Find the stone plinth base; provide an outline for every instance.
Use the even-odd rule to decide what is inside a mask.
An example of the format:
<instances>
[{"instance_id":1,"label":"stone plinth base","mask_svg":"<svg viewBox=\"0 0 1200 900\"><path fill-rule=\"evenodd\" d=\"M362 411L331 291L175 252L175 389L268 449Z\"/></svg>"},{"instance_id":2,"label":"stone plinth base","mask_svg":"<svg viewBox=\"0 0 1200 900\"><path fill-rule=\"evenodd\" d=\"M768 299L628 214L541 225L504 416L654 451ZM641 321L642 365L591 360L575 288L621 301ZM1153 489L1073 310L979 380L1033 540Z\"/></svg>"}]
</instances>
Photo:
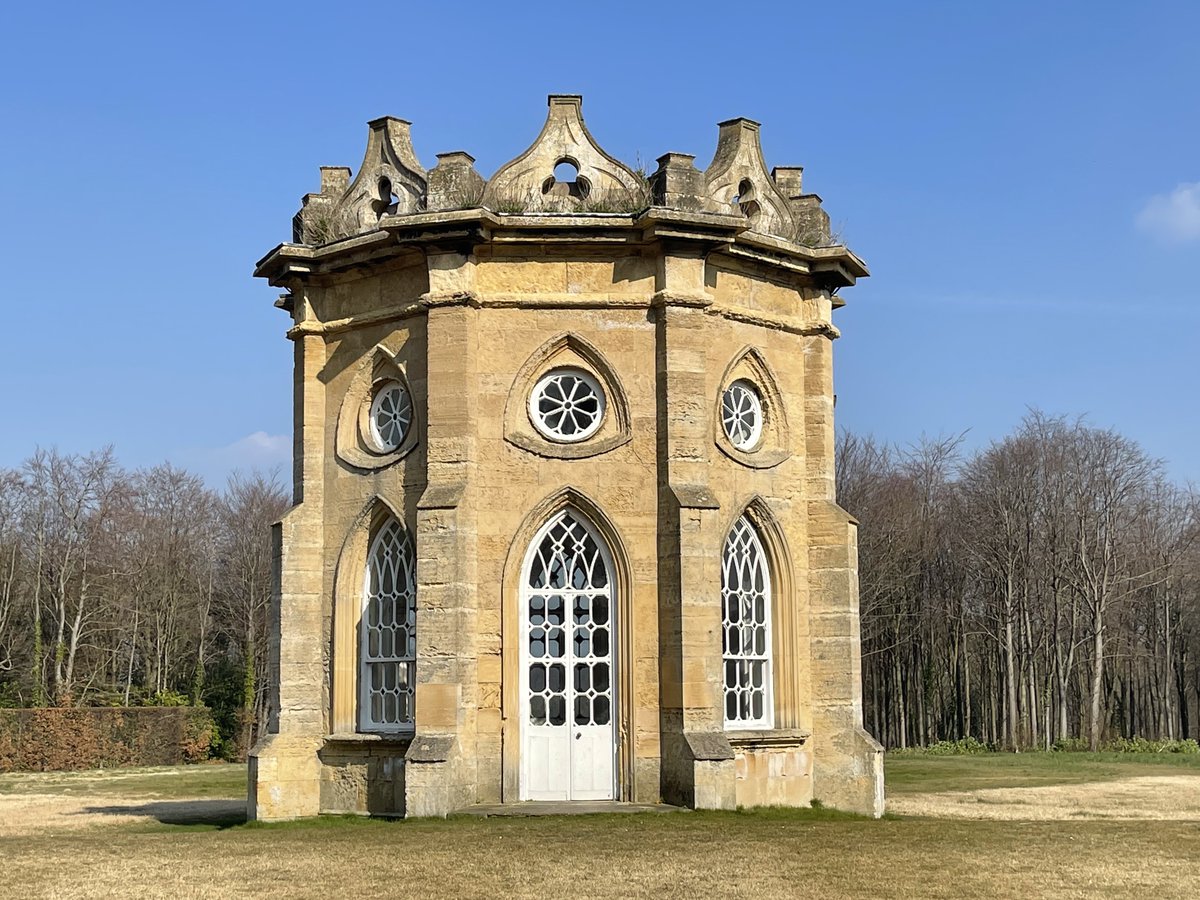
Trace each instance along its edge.
<instances>
[{"instance_id":1,"label":"stone plinth base","mask_svg":"<svg viewBox=\"0 0 1200 900\"><path fill-rule=\"evenodd\" d=\"M862 727L850 727L815 745L813 776L813 796L827 806L846 811L877 818L883 815L885 803L884 792L883 749Z\"/></svg>"},{"instance_id":2,"label":"stone plinth base","mask_svg":"<svg viewBox=\"0 0 1200 900\"><path fill-rule=\"evenodd\" d=\"M316 737L267 734L256 746L249 756L247 817L251 820L264 821L279 821L314 816L320 812L321 776L321 765L318 755L322 739Z\"/></svg>"},{"instance_id":3,"label":"stone plinth base","mask_svg":"<svg viewBox=\"0 0 1200 900\"><path fill-rule=\"evenodd\" d=\"M339 735L327 736L319 755L321 763L320 809L322 813L397 816L405 815L405 754L411 741L407 738L387 738L374 735L357 734Z\"/></svg>"},{"instance_id":4,"label":"stone plinth base","mask_svg":"<svg viewBox=\"0 0 1200 900\"><path fill-rule=\"evenodd\" d=\"M795 807L810 806L813 798L812 755L807 745L809 735L794 730L779 729L730 733L730 742L735 752L736 781L735 786L736 803L738 807L774 806Z\"/></svg>"}]
</instances>

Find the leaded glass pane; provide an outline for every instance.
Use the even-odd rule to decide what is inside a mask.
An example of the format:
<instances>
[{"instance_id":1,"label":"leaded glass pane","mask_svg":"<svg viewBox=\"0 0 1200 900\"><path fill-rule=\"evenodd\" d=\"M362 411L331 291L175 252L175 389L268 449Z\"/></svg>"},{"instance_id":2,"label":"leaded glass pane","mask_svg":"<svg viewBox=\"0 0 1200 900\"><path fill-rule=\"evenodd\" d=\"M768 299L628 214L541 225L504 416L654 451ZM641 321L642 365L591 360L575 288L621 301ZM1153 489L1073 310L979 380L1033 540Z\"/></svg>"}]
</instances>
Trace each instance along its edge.
<instances>
[{"instance_id":1,"label":"leaded glass pane","mask_svg":"<svg viewBox=\"0 0 1200 900\"><path fill-rule=\"evenodd\" d=\"M611 719L610 580L606 558L596 537L571 511L561 513L550 523L531 552L525 592L528 659L529 724L537 725L566 725L568 717L574 725L607 725ZM557 660L545 668L547 659Z\"/></svg>"},{"instance_id":2,"label":"leaded glass pane","mask_svg":"<svg viewBox=\"0 0 1200 900\"><path fill-rule=\"evenodd\" d=\"M360 727L366 731L402 731L411 729L413 722L413 688L415 680L415 556L412 542L407 530L396 520L390 517L379 527L370 549L365 581L360 646Z\"/></svg>"},{"instance_id":3,"label":"leaded glass pane","mask_svg":"<svg viewBox=\"0 0 1200 900\"><path fill-rule=\"evenodd\" d=\"M724 662L725 718L727 727L771 727L773 719L771 707L770 576L763 547L751 523L743 516L736 521L725 542L722 559L722 595Z\"/></svg>"}]
</instances>

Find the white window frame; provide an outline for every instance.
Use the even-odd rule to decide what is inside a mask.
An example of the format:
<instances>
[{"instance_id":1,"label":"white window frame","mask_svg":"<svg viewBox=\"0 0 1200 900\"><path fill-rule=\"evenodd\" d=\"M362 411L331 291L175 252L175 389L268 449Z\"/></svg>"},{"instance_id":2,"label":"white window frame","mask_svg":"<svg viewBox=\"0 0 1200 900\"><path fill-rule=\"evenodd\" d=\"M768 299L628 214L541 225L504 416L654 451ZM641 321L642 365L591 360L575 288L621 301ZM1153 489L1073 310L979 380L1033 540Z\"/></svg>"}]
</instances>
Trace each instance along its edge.
<instances>
[{"instance_id":1,"label":"white window frame","mask_svg":"<svg viewBox=\"0 0 1200 900\"><path fill-rule=\"evenodd\" d=\"M721 423L726 436L732 445L739 450L749 452L757 448L762 438L764 423L764 408L761 391L752 381L743 378L732 381L722 394ZM752 418L748 429L744 426L743 421L747 414Z\"/></svg>"},{"instance_id":2,"label":"white window frame","mask_svg":"<svg viewBox=\"0 0 1200 900\"><path fill-rule=\"evenodd\" d=\"M369 547L364 575L360 616L358 677L359 687L358 727L361 732L373 733L405 734L414 732L415 654L416 630L416 557L414 544L408 529L393 516L388 516L378 527ZM394 644L390 655L371 651L372 632L383 627L372 625L370 619L373 585L372 577L376 572L377 557L386 552L384 541L395 540L392 550L398 557L383 560L393 567L393 598L396 604L404 603L404 623L394 630L405 629L406 643L399 654ZM407 715L394 722L381 721L372 716L372 666L394 666L399 695L398 701L405 704Z\"/></svg>"},{"instance_id":3,"label":"white window frame","mask_svg":"<svg viewBox=\"0 0 1200 900\"><path fill-rule=\"evenodd\" d=\"M596 434L603 422L607 407L607 399L600 383L593 375L583 369L575 367L558 367L550 370L538 378L530 392L528 403L528 410L531 422L541 435L553 441L563 443L576 443L584 441ZM540 407L542 399L547 389L559 382L563 377L573 377L588 389L596 400L597 410L593 419L586 427L569 434L561 430L561 418L558 426L550 425L546 419L555 413L543 413ZM565 410L559 405L564 415L571 413L570 405ZM565 402L569 404L583 398L574 398ZM577 422L577 416L572 415L572 420Z\"/></svg>"},{"instance_id":4,"label":"white window frame","mask_svg":"<svg viewBox=\"0 0 1200 900\"><path fill-rule=\"evenodd\" d=\"M733 525L724 542L721 556L722 658L723 696L722 705L725 728L729 730L769 729L774 727L772 602L772 585L768 554L754 525L744 513ZM730 692L743 694L752 699L757 692L762 696L762 715L755 717L750 710L743 716L743 704L737 700L737 715L729 717ZM747 564L751 566L751 591L742 590L743 580L739 578L737 592L730 589L730 567L739 563L739 575ZM761 667L762 687L739 690L738 678L743 671L753 672L755 667ZM742 625L742 613L749 607L753 612L757 593L761 593L763 621ZM760 636L761 631L763 652L745 651L747 632L753 644ZM737 622L730 617L731 595L736 595L739 613ZM753 590L755 573L761 575L762 591ZM736 653L729 650L735 628L738 637ZM737 559L730 558L731 549L740 553Z\"/></svg>"},{"instance_id":5,"label":"white window frame","mask_svg":"<svg viewBox=\"0 0 1200 900\"><path fill-rule=\"evenodd\" d=\"M414 411L412 398L403 382L393 377L376 384L369 412L369 426L371 439L377 451L383 453L389 453L398 449L404 442L413 425ZM399 411L392 415L398 422L399 433L394 441L386 440L380 429L378 419L384 400L394 389L400 398L395 409ZM407 419L399 410L405 411L407 415Z\"/></svg>"}]
</instances>

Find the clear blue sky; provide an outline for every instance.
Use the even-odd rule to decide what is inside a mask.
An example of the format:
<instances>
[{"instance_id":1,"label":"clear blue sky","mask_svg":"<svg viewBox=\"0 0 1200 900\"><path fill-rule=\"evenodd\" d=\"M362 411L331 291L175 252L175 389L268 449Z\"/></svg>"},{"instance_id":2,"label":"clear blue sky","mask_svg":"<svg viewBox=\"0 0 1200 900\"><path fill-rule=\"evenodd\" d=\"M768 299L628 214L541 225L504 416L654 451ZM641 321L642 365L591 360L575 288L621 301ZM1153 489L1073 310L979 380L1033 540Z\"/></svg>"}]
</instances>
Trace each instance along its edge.
<instances>
[{"instance_id":1,"label":"clear blue sky","mask_svg":"<svg viewBox=\"0 0 1200 900\"><path fill-rule=\"evenodd\" d=\"M607 151L632 162L675 149L710 160L718 121L741 114L761 121L768 165L797 165L874 275L846 292L836 351L840 425L896 442L969 429L970 447L1007 433L1031 404L1116 427L1168 462L1175 477L1200 480L1200 2L1143 2L594 4L516 3L13 4L0 27L0 302L6 334L0 358L0 466L17 464L39 444L78 452L112 442L126 465L172 460L218 481L230 467L279 464L288 457L291 358L286 315L271 306L278 292L250 277L253 262L289 234L299 197L318 186L318 165L358 165L370 119L387 113L412 120L418 156L429 167L438 152L465 148L485 175L525 148L541 128L548 92L582 92L589 127Z\"/></svg>"}]
</instances>

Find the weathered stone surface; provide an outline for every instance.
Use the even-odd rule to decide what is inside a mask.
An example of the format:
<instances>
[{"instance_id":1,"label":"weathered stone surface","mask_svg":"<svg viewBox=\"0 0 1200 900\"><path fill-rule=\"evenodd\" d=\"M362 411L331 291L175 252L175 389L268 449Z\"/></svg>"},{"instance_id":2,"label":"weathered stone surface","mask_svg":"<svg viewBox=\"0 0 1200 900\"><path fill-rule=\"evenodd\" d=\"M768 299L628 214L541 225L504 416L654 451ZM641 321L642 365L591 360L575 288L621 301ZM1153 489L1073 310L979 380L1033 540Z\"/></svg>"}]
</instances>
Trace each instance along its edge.
<instances>
[{"instance_id":1,"label":"weathered stone surface","mask_svg":"<svg viewBox=\"0 0 1200 900\"><path fill-rule=\"evenodd\" d=\"M485 182L465 152L443 154L429 173L420 167L403 120L376 119L360 171L324 168L321 193L306 196L295 238L262 259L257 273L286 288L295 352L295 505L277 529L271 726L251 759L251 815L272 820L334 812L438 817L477 803L515 803L521 793L521 577L530 541L548 519L568 507L592 524L611 552L615 800L715 808L826 803L878 815L883 809L879 747L862 731L855 524L833 501L832 292L867 272L847 248L824 246L828 219L802 187L799 167L766 169L755 122L723 122L713 162L701 172L688 154L666 154L649 180L603 152L583 124L579 97L554 96L544 130L532 146ZM360 636L367 557L373 536L390 516L403 524L415 545L415 721L398 734L360 731ZM721 548L741 515L752 524L765 549L772 587L772 728L744 731L725 728ZM563 367L585 371L607 398L598 429L584 441L561 441L540 432L531 418L530 392L543 375ZM760 394L763 426L755 444L735 447L722 422L722 399L731 382L750 381ZM378 449L370 408L382 384L400 383L411 400L409 428L397 447ZM555 178L553 168L566 160L578 170L572 182Z\"/></svg>"}]
</instances>

